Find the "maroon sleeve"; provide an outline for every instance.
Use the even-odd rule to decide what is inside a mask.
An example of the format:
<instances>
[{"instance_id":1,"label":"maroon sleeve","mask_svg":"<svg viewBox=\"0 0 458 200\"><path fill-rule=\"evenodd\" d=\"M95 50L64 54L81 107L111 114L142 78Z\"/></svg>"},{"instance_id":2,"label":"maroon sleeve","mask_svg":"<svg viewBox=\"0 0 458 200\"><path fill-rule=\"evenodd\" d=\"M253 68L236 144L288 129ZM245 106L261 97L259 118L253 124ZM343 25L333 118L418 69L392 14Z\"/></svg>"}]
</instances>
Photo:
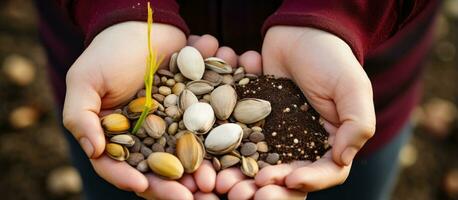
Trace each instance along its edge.
<instances>
[{"instance_id":1,"label":"maroon sleeve","mask_svg":"<svg viewBox=\"0 0 458 200\"><path fill-rule=\"evenodd\" d=\"M107 0L86 0L70 1L71 3L65 0L61 0L61 2L68 2L65 6L68 10L68 14L81 29L85 36L85 44L88 45L97 34L106 28L114 24L126 21L146 21L147 17L147 2L150 1L153 9L153 14L154 22L169 24L175 26L181 30L187 35L189 34L189 30L183 19L179 16L179 6L175 0Z\"/></svg>"},{"instance_id":2,"label":"maroon sleeve","mask_svg":"<svg viewBox=\"0 0 458 200\"><path fill-rule=\"evenodd\" d=\"M365 56L373 49L394 34L399 27L405 20L406 13L401 13L402 1L392 0L302 0L284 0L282 4L277 11L266 20L262 30L264 34L271 27L277 25L304 26L320 29L334 34L344 40L352 49L358 60L363 63ZM412 12L411 8L408 12Z\"/></svg>"}]
</instances>

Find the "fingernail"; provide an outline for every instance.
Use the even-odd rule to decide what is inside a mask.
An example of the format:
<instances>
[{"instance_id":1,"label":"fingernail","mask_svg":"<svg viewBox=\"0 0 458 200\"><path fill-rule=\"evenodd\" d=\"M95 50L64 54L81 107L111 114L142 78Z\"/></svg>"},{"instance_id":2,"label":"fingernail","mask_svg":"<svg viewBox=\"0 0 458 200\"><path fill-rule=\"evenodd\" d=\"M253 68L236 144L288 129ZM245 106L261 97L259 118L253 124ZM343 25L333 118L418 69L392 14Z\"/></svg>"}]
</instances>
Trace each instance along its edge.
<instances>
[{"instance_id":1,"label":"fingernail","mask_svg":"<svg viewBox=\"0 0 458 200\"><path fill-rule=\"evenodd\" d=\"M355 156L358 150L356 148L352 147L347 147L344 151L341 156L341 159L344 165L349 165L351 163Z\"/></svg>"},{"instance_id":2,"label":"fingernail","mask_svg":"<svg viewBox=\"0 0 458 200\"><path fill-rule=\"evenodd\" d=\"M94 149L91 143L86 137L83 137L79 139L79 142L82 148L88 157L91 158L93 154L94 150Z\"/></svg>"}]
</instances>

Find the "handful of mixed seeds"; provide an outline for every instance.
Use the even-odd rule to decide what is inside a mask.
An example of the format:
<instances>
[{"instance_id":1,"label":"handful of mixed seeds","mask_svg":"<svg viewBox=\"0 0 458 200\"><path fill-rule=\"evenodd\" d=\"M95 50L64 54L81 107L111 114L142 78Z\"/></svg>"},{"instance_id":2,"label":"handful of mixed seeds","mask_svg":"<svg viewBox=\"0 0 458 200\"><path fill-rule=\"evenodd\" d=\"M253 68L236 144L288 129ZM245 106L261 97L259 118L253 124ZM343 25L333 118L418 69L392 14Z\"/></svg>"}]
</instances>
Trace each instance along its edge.
<instances>
[{"instance_id":1,"label":"handful of mixed seeds","mask_svg":"<svg viewBox=\"0 0 458 200\"><path fill-rule=\"evenodd\" d=\"M270 165L281 163L280 154L266 142L263 128L266 124L265 119L272 111L271 103L265 99L251 98L239 99L235 88L241 91L250 91L246 85L255 84L260 80L256 75L246 74L243 67L234 69L224 61L215 57L211 57L204 60L198 50L189 46L184 48L179 52L172 55L169 65L169 70L160 69L155 76L152 91L153 102L150 112L136 134L128 133L132 126L140 116L144 108L145 98L145 90L140 90L137 94L136 98L123 108L103 117L101 122L109 141L106 147L106 152L111 158L121 161L125 161L142 172L152 171L157 174L170 179L178 179L185 173L192 173L198 169L204 159L211 160L216 171L238 165L246 176L254 177L260 168ZM268 137L274 137L278 134L285 134L280 131L269 133ZM303 106L308 104L303 101L301 108L297 107L300 112L306 112ZM291 142L298 143L299 138L290 138ZM267 79L276 80L269 77L261 77L262 80ZM321 148L319 153L322 154L326 148ZM271 126L278 126L272 122Z\"/></svg>"},{"instance_id":2,"label":"handful of mixed seeds","mask_svg":"<svg viewBox=\"0 0 458 200\"><path fill-rule=\"evenodd\" d=\"M254 177L260 169L266 166L297 160L317 160L330 148L327 141L328 135L320 122L318 113L308 106L307 102L300 90L292 81L285 79L276 79L270 76L260 76L246 73L243 67L233 68L220 58L212 57L204 59L198 50L189 46L185 47L171 56L168 70L162 69L154 73L160 63L150 45L150 36L152 20L152 12L148 5L148 70L145 76L145 89L138 91L136 97L123 107L101 118L101 123L108 141L105 150L108 156L119 161L124 161L144 173L151 171L158 175L170 179L180 179L184 173L192 173L198 169L204 159L211 160L216 171L235 166L239 166L244 175Z\"/></svg>"}]
</instances>

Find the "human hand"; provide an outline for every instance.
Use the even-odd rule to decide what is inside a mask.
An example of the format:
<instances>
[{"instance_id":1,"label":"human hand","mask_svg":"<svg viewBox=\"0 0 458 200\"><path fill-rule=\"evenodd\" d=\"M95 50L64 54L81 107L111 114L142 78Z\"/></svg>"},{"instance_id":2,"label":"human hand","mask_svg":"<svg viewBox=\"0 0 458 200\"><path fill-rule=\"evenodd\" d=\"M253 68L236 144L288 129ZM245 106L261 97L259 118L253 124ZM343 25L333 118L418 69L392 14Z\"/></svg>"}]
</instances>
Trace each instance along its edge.
<instances>
[{"instance_id":1,"label":"human hand","mask_svg":"<svg viewBox=\"0 0 458 200\"><path fill-rule=\"evenodd\" d=\"M372 90L370 81L348 45L341 39L329 33L311 28L278 26L270 28L265 37L262 54L263 70L264 74L270 74L282 77L291 78L301 89L311 105L316 109L325 120L324 127L329 133L329 142L333 147L323 157L315 162L297 162L290 164L284 164L266 167L259 172L254 181L250 180L241 180L228 193L244 194L242 198L236 199L276 199L281 198L296 199L305 199L307 192L320 190L343 183L348 176L353 158L366 141L373 136L375 129L375 113L372 98Z\"/></svg>"}]
</instances>

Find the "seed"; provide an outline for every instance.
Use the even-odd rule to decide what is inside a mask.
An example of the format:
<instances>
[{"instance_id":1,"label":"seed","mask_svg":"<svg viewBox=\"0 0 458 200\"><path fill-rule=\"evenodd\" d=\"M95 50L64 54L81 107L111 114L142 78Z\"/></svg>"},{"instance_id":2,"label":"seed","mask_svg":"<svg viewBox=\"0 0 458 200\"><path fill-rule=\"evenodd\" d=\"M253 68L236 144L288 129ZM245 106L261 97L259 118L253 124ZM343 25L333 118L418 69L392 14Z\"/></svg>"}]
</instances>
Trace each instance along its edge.
<instances>
[{"instance_id":1,"label":"seed","mask_svg":"<svg viewBox=\"0 0 458 200\"><path fill-rule=\"evenodd\" d=\"M175 121L177 121L181 118L182 114L182 113L178 107L176 106L171 106L165 109L165 113Z\"/></svg>"},{"instance_id":2,"label":"seed","mask_svg":"<svg viewBox=\"0 0 458 200\"><path fill-rule=\"evenodd\" d=\"M195 94L189 90L185 89L186 90L183 90L179 96L178 101L178 105L180 109L180 110L184 112L187 108L193 104L198 102L198 100Z\"/></svg>"},{"instance_id":3,"label":"seed","mask_svg":"<svg viewBox=\"0 0 458 200\"><path fill-rule=\"evenodd\" d=\"M158 143L154 143L152 146L152 148L151 148L153 152L164 152L164 146L162 146L162 145Z\"/></svg>"},{"instance_id":4,"label":"seed","mask_svg":"<svg viewBox=\"0 0 458 200\"><path fill-rule=\"evenodd\" d=\"M178 129L178 123L176 122L174 122L170 124L167 131L169 133L167 134L174 135L175 135Z\"/></svg>"},{"instance_id":5,"label":"seed","mask_svg":"<svg viewBox=\"0 0 458 200\"><path fill-rule=\"evenodd\" d=\"M120 135L116 135L111 138L110 139L111 142L123 145L127 147L131 147L133 146L135 142L131 135L126 134L122 134Z\"/></svg>"},{"instance_id":6,"label":"seed","mask_svg":"<svg viewBox=\"0 0 458 200\"><path fill-rule=\"evenodd\" d=\"M140 161L136 167L137 170L143 173L144 173L148 172L149 168L147 160L142 160L141 163Z\"/></svg>"},{"instance_id":7,"label":"seed","mask_svg":"<svg viewBox=\"0 0 458 200\"><path fill-rule=\"evenodd\" d=\"M243 73L245 72L244 67L240 67L236 69L233 76L234 80L234 81L238 81L242 79L242 77L243 79L245 74Z\"/></svg>"},{"instance_id":8,"label":"seed","mask_svg":"<svg viewBox=\"0 0 458 200\"><path fill-rule=\"evenodd\" d=\"M167 143L167 141L166 137L162 136L163 137L159 138L160 139L156 142L159 144L163 146L164 148Z\"/></svg>"},{"instance_id":9,"label":"seed","mask_svg":"<svg viewBox=\"0 0 458 200\"><path fill-rule=\"evenodd\" d=\"M246 142L248 143L244 143L241 147L240 151L243 156L249 156L255 153L256 153L257 149L257 145L256 144L251 142Z\"/></svg>"},{"instance_id":10,"label":"seed","mask_svg":"<svg viewBox=\"0 0 458 200\"><path fill-rule=\"evenodd\" d=\"M196 95L200 95L205 94L211 92L214 88L213 84L211 82L204 80L197 80L189 82L186 85L186 89L190 90L192 92Z\"/></svg>"},{"instance_id":11,"label":"seed","mask_svg":"<svg viewBox=\"0 0 458 200\"><path fill-rule=\"evenodd\" d=\"M177 156L183 165L184 169L186 173L192 173L197 170L200 166L202 162L204 157L205 151L204 147L200 139L195 136L192 132L189 131L185 133L178 139L176 146L176 152Z\"/></svg>"},{"instance_id":12,"label":"seed","mask_svg":"<svg viewBox=\"0 0 458 200\"><path fill-rule=\"evenodd\" d=\"M251 133L249 137L249 140L255 143L262 141L266 138L265 137L263 133L255 131L256 132Z\"/></svg>"},{"instance_id":13,"label":"seed","mask_svg":"<svg viewBox=\"0 0 458 200\"><path fill-rule=\"evenodd\" d=\"M156 139L160 138L165 132L166 126L166 122L160 117L156 115L152 114L151 114L147 116L142 126L148 134L150 136Z\"/></svg>"},{"instance_id":14,"label":"seed","mask_svg":"<svg viewBox=\"0 0 458 200\"><path fill-rule=\"evenodd\" d=\"M157 74L164 76L170 77L173 78L174 74L170 71L165 69L159 69L157 72Z\"/></svg>"},{"instance_id":15,"label":"seed","mask_svg":"<svg viewBox=\"0 0 458 200\"><path fill-rule=\"evenodd\" d=\"M174 94L171 94L166 97L165 98L163 103L166 108L168 107L177 105L178 97L178 96Z\"/></svg>"},{"instance_id":16,"label":"seed","mask_svg":"<svg viewBox=\"0 0 458 200\"><path fill-rule=\"evenodd\" d=\"M225 155L221 157L219 161L220 161L221 167L222 170L230 167L235 165L240 162L240 159L238 157L231 155Z\"/></svg>"},{"instance_id":17,"label":"seed","mask_svg":"<svg viewBox=\"0 0 458 200\"><path fill-rule=\"evenodd\" d=\"M182 83L187 79L180 73L176 73L174 76L174 80L178 83Z\"/></svg>"},{"instance_id":18,"label":"seed","mask_svg":"<svg viewBox=\"0 0 458 200\"><path fill-rule=\"evenodd\" d=\"M215 128L211 130L205 140L205 145L207 152L216 155L221 155L234 150L239 146L242 139L243 132L242 128L238 125L233 123L226 123Z\"/></svg>"},{"instance_id":19,"label":"seed","mask_svg":"<svg viewBox=\"0 0 458 200\"><path fill-rule=\"evenodd\" d=\"M212 91L211 96L210 102L215 113L218 119L224 120L228 119L231 114L232 113L237 102L237 96L236 92L232 86L228 85L223 85L218 87Z\"/></svg>"},{"instance_id":20,"label":"seed","mask_svg":"<svg viewBox=\"0 0 458 200\"><path fill-rule=\"evenodd\" d=\"M203 80L206 80L210 82L215 86L219 85L222 81L223 77L216 72L210 70L206 70L204 73L203 78Z\"/></svg>"},{"instance_id":21,"label":"seed","mask_svg":"<svg viewBox=\"0 0 458 200\"><path fill-rule=\"evenodd\" d=\"M128 164L132 166L137 166L140 162L144 160L145 157L144 156L142 153L131 153L128 159L127 160Z\"/></svg>"},{"instance_id":22,"label":"seed","mask_svg":"<svg viewBox=\"0 0 458 200\"><path fill-rule=\"evenodd\" d=\"M225 75L223 75L222 84L234 85L232 84L234 84L234 80L232 76L233 75L227 74Z\"/></svg>"},{"instance_id":23,"label":"seed","mask_svg":"<svg viewBox=\"0 0 458 200\"><path fill-rule=\"evenodd\" d=\"M154 76L153 85L158 86L160 85L161 81L160 77L158 76L160 75L155 74Z\"/></svg>"},{"instance_id":24,"label":"seed","mask_svg":"<svg viewBox=\"0 0 458 200\"><path fill-rule=\"evenodd\" d=\"M137 98L141 97L145 97L146 95L146 90L144 89L142 89L138 91L136 95Z\"/></svg>"},{"instance_id":25,"label":"seed","mask_svg":"<svg viewBox=\"0 0 458 200\"><path fill-rule=\"evenodd\" d=\"M240 85L245 85L249 83L250 81L250 79L246 78L241 79L238 83Z\"/></svg>"},{"instance_id":26,"label":"seed","mask_svg":"<svg viewBox=\"0 0 458 200\"><path fill-rule=\"evenodd\" d=\"M264 168L265 167L270 166L270 164L261 160L258 160L257 162L260 169Z\"/></svg>"},{"instance_id":27,"label":"seed","mask_svg":"<svg viewBox=\"0 0 458 200\"><path fill-rule=\"evenodd\" d=\"M147 157L152 153L154 152L150 149L150 148L145 145L142 145L140 149L140 153L144 155L146 157Z\"/></svg>"},{"instance_id":28,"label":"seed","mask_svg":"<svg viewBox=\"0 0 458 200\"><path fill-rule=\"evenodd\" d=\"M254 160L258 160L260 155L258 152L255 152L255 153L249 156L250 157L254 159Z\"/></svg>"},{"instance_id":29,"label":"seed","mask_svg":"<svg viewBox=\"0 0 458 200\"><path fill-rule=\"evenodd\" d=\"M128 119L128 118L121 114L114 113L104 116L101 120L101 124L104 130L109 132L112 133L121 133L127 131L130 127L130 123Z\"/></svg>"},{"instance_id":30,"label":"seed","mask_svg":"<svg viewBox=\"0 0 458 200\"><path fill-rule=\"evenodd\" d=\"M178 158L171 154L162 152L155 152L151 154L150 154L147 159L148 164L152 171L157 174L170 179L178 179L182 177L184 170L184 169Z\"/></svg>"},{"instance_id":31,"label":"seed","mask_svg":"<svg viewBox=\"0 0 458 200\"><path fill-rule=\"evenodd\" d=\"M165 96L169 95L170 93L171 95L171 89L168 87L164 86L160 86L159 89L159 94L161 94Z\"/></svg>"},{"instance_id":32,"label":"seed","mask_svg":"<svg viewBox=\"0 0 458 200\"><path fill-rule=\"evenodd\" d=\"M260 99L248 98L246 98L239 101L238 101L233 112L233 114L234 118L238 121L246 124L250 124L259 121L263 119L269 115L271 111L271 107L270 102Z\"/></svg>"},{"instance_id":33,"label":"seed","mask_svg":"<svg viewBox=\"0 0 458 200\"><path fill-rule=\"evenodd\" d=\"M250 157L242 157L242 161L241 170L243 174L249 177L253 177L257 174L259 170L259 165L258 167L257 161Z\"/></svg>"},{"instance_id":34,"label":"seed","mask_svg":"<svg viewBox=\"0 0 458 200\"><path fill-rule=\"evenodd\" d=\"M171 154L175 154L176 153L176 149L173 147L170 146L166 148L165 151L166 152Z\"/></svg>"},{"instance_id":35,"label":"seed","mask_svg":"<svg viewBox=\"0 0 458 200\"><path fill-rule=\"evenodd\" d=\"M218 73L223 74L232 73L232 67L223 60L219 58L215 57L210 57L205 59L205 67Z\"/></svg>"},{"instance_id":36,"label":"seed","mask_svg":"<svg viewBox=\"0 0 458 200\"><path fill-rule=\"evenodd\" d=\"M170 87L173 87L176 83L177 82L173 79L169 79L166 81L166 85Z\"/></svg>"},{"instance_id":37,"label":"seed","mask_svg":"<svg viewBox=\"0 0 458 200\"><path fill-rule=\"evenodd\" d=\"M178 82L180 83L176 83L172 88L172 93L176 95L180 95L180 94L186 87L184 83Z\"/></svg>"},{"instance_id":38,"label":"seed","mask_svg":"<svg viewBox=\"0 0 458 200\"><path fill-rule=\"evenodd\" d=\"M114 143L108 143L105 148L105 152L106 151L108 156L116 160L121 161L127 160L129 156L129 152L128 149L124 146Z\"/></svg>"},{"instance_id":39,"label":"seed","mask_svg":"<svg viewBox=\"0 0 458 200\"><path fill-rule=\"evenodd\" d=\"M167 79L167 77L163 76L161 78L161 83L164 84L166 83Z\"/></svg>"},{"instance_id":40,"label":"seed","mask_svg":"<svg viewBox=\"0 0 458 200\"><path fill-rule=\"evenodd\" d=\"M145 144L147 146L151 146L155 141L155 139L151 137L145 137L147 138L143 139L143 144Z\"/></svg>"},{"instance_id":41,"label":"seed","mask_svg":"<svg viewBox=\"0 0 458 200\"><path fill-rule=\"evenodd\" d=\"M263 141L264 142L259 142L256 144L257 148L258 153L259 152L264 152L262 153L268 152L268 147L267 143Z\"/></svg>"},{"instance_id":42,"label":"seed","mask_svg":"<svg viewBox=\"0 0 458 200\"><path fill-rule=\"evenodd\" d=\"M256 132L262 132L263 129L260 127L258 126L255 126L251 127L252 130Z\"/></svg>"},{"instance_id":43,"label":"seed","mask_svg":"<svg viewBox=\"0 0 458 200\"><path fill-rule=\"evenodd\" d=\"M212 108L209 104L205 103L202 103L198 102L200 103L195 103L190 106L186 109L184 114L183 117L184 124L188 130L195 132L199 134L204 134L208 132L212 127L215 121L215 118L214 113Z\"/></svg>"},{"instance_id":44,"label":"seed","mask_svg":"<svg viewBox=\"0 0 458 200\"><path fill-rule=\"evenodd\" d=\"M170 72L176 74L178 72L177 61L178 52L176 52L172 54L170 59L169 62L169 68Z\"/></svg>"},{"instance_id":45,"label":"seed","mask_svg":"<svg viewBox=\"0 0 458 200\"><path fill-rule=\"evenodd\" d=\"M141 145L142 147L140 139L137 137L132 135L132 137L134 140L135 141L133 146L129 149L131 153L135 153L140 151ZM142 130L141 128L140 130ZM137 133L138 135L138 132Z\"/></svg>"},{"instance_id":46,"label":"seed","mask_svg":"<svg viewBox=\"0 0 458 200\"><path fill-rule=\"evenodd\" d=\"M202 78L205 68L205 64L201 54L200 54L198 50L193 47L187 46L183 48L182 48L178 54L177 59L177 64L180 71L186 78L193 80L198 80Z\"/></svg>"},{"instance_id":47,"label":"seed","mask_svg":"<svg viewBox=\"0 0 458 200\"><path fill-rule=\"evenodd\" d=\"M161 103L164 101L165 97L164 95L160 94L153 94L152 97L156 100Z\"/></svg>"},{"instance_id":48,"label":"seed","mask_svg":"<svg viewBox=\"0 0 458 200\"><path fill-rule=\"evenodd\" d=\"M253 132L252 129L246 127L244 128L243 129L243 139L245 139L249 138L250 134Z\"/></svg>"},{"instance_id":49,"label":"seed","mask_svg":"<svg viewBox=\"0 0 458 200\"><path fill-rule=\"evenodd\" d=\"M212 163L213 167L217 172L221 170L221 164L219 160L215 157L212 158Z\"/></svg>"},{"instance_id":50,"label":"seed","mask_svg":"<svg viewBox=\"0 0 458 200\"><path fill-rule=\"evenodd\" d=\"M268 162L270 164L274 165L278 162L279 158L280 158L278 153L269 153L266 158L266 162Z\"/></svg>"}]
</instances>

